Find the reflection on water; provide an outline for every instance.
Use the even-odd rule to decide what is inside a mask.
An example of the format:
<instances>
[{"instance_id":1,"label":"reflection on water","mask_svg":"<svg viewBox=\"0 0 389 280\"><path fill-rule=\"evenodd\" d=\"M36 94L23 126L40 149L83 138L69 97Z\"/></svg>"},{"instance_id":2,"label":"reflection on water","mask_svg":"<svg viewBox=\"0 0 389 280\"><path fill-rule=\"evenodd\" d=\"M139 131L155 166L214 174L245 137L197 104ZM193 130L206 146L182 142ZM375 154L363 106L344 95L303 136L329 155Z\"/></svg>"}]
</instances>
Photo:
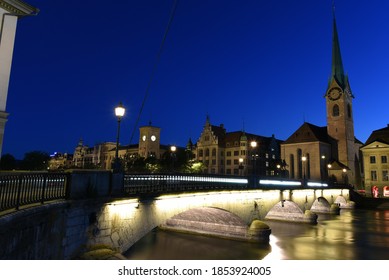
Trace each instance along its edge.
<instances>
[{"instance_id":1,"label":"reflection on water","mask_svg":"<svg viewBox=\"0 0 389 280\"><path fill-rule=\"evenodd\" d=\"M355 259L359 260L378 259L389 260L389 210L342 210L340 215L319 215L317 225L300 224L274 221L265 221L272 229L269 245L241 242L202 236L176 233L155 229L138 242L125 254L129 259L152 260L172 260L176 259L183 260L193 260L216 259L221 260L242 259L267 259L277 260L281 259L302 260L350 260Z\"/></svg>"}]
</instances>

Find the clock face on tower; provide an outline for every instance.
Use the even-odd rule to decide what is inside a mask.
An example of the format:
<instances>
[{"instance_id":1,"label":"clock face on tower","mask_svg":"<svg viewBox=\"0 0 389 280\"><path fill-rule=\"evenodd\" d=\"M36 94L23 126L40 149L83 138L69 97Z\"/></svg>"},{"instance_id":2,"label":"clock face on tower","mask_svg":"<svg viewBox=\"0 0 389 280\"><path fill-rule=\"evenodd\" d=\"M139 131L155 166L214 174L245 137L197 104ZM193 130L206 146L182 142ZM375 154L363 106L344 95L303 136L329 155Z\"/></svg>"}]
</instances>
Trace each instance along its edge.
<instances>
[{"instance_id":1,"label":"clock face on tower","mask_svg":"<svg viewBox=\"0 0 389 280\"><path fill-rule=\"evenodd\" d=\"M152 135L151 138L152 141L155 141L156 140L156 136L154 135Z\"/></svg>"},{"instance_id":2,"label":"clock face on tower","mask_svg":"<svg viewBox=\"0 0 389 280\"><path fill-rule=\"evenodd\" d=\"M330 90L327 95L329 99L334 101L339 99L341 95L341 89L337 87L331 89Z\"/></svg>"},{"instance_id":3,"label":"clock face on tower","mask_svg":"<svg viewBox=\"0 0 389 280\"><path fill-rule=\"evenodd\" d=\"M146 135L143 135L142 138L143 141L146 141Z\"/></svg>"}]
</instances>

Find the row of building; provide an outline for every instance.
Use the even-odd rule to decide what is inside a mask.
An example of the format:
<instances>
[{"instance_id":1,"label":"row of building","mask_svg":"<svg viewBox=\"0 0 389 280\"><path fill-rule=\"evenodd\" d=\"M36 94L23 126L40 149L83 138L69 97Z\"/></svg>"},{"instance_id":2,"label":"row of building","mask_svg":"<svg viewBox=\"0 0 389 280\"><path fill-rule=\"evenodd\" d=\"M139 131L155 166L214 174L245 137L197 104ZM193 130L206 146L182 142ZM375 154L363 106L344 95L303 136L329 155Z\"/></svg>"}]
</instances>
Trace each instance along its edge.
<instances>
[{"instance_id":1,"label":"row of building","mask_svg":"<svg viewBox=\"0 0 389 280\"><path fill-rule=\"evenodd\" d=\"M323 127L305 122L291 134L289 138L285 140L276 139L274 135L268 137L254 134L243 131L228 132L223 125L212 125L208 116L201 133L196 143L189 142L186 149L190 151L195 162L201 162L204 168L203 172L213 174L277 176L290 179L303 180L329 181L351 185L370 194L373 189L375 196L389 196L389 126L372 132L365 144L360 141L354 135L353 103L354 96L351 89L348 76L344 72L337 31L335 15L333 21L332 68L325 95L327 125ZM95 167L103 169L110 169L115 158L116 147L115 143L109 142L90 147L86 146L80 141L74 152L71 164L78 168ZM124 158L133 156L161 158L163 154L170 151L170 145L160 145L160 128L150 125L140 128L139 144L134 145L120 146L118 150L119 157Z\"/></svg>"}]
</instances>

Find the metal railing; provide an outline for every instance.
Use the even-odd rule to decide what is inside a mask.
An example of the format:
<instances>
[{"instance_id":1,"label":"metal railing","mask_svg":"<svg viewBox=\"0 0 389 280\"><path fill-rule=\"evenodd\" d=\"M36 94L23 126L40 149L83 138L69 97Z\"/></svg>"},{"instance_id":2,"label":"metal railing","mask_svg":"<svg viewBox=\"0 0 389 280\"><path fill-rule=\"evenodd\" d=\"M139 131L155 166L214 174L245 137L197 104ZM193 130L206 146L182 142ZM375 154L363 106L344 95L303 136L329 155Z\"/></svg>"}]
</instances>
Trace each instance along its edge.
<instances>
[{"instance_id":1,"label":"metal railing","mask_svg":"<svg viewBox=\"0 0 389 280\"><path fill-rule=\"evenodd\" d=\"M69 174L63 173L44 173L39 172L35 173L0 173L0 211L12 209L18 210L22 206L36 203L40 203L42 204L49 201L66 198L68 181L69 181Z\"/></svg>"},{"instance_id":2,"label":"metal railing","mask_svg":"<svg viewBox=\"0 0 389 280\"><path fill-rule=\"evenodd\" d=\"M249 181L246 177L226 176L221 175L173 174L124 174L124 191L128 194L155 194L176 192L185 191L227 190L240 188L245 189L250 185Z\"/></svg>"}]
</instances>

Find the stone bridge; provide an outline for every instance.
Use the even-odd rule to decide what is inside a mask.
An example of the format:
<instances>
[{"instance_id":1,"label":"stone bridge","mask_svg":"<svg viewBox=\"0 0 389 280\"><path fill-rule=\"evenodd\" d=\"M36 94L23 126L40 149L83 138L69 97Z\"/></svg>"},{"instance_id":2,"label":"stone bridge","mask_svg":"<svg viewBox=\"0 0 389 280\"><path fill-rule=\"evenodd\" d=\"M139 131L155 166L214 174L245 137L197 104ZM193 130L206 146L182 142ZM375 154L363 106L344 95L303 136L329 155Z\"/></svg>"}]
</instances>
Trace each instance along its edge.
<instances>
[{"instance_id":1,"label":"stone bridge","mask_svg":"<svg viewBox=\"0 0 389 280\"><path fill-rule=\"evenodd\" d=\"M248 226L255 220L273 219L298 222L315 222L313 212L337 213L338 207L351 207L349 188L316 187L275 185L251 188L234 185L206 189L200 188L185 191L171 191L167 194L160 192L135 194L128 191L119 196L111 191L121 189L112 185L112 174L101 173L93 180L86 180L85 175L72 178L73 189L78 194L83 193L95 196L90 198L76 199L75 197L64 200L58 200L33 207L28 207L15 212L0 216L0 259L75 259L90 248L104 245L123 253L145 235L157 226L166 225L167 221L179 215L184 216L188 221L193 220L200 216L207 217L207 222L214 224L213 229L221 228L224 222L233 220L235 228ZM196 184L197 187L207 185L201 182ZM91 185L97 188L91 193Z\"/></svg>"}]
</instances>

